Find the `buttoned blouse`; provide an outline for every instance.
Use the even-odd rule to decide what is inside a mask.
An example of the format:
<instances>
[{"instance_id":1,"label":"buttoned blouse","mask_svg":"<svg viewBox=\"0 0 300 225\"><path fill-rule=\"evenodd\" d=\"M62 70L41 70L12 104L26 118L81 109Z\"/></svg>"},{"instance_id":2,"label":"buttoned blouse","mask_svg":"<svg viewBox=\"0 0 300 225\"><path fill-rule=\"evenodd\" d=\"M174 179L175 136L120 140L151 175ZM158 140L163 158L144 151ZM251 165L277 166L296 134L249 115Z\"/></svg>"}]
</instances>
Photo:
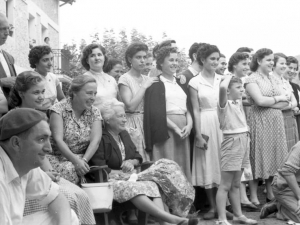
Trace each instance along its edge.
<instances>
[{"instance_id":1,"label":"buttoned blouse","mask_svg":"<svg viewBox=\"0 0 300 225\"><path fill-rule=\"evenodd\" d=\"M45 110L49 109L53 104L57 102L57 87L59 84L59 80L57 76L55 74L48 72L46 76L42 76L45 81L45 90L44 97L45 97L42 105L42 109Z\"/></svg>"},{"instance_id":2,"label":"buttoned blouse","mask_svg":"<svg viewBox=\"0 0 300 225\"><path fill-rule=\"evenodd\" d=\"M107 100L114 98L117 98L118 90L118 88L116 80L111 76L103 72L100 73L90 70L83 74L85 75L89 75L93 76L96 80L97 84L97 93L96 98L94 104L94 106L100 109L101 106L104 101Z\"/></svg>"},{"instance_id":3,"label":"buttoned blouse","mask_svg":"<svg viewBox=\"0 0 300 225\"><path fill-rule=\"evenodd\" d=\"M100 112L98 108L93 106L90 108L85 110L78 120L77 119L72 108L71 104L71 100L72 99L68 98L61 101L57 103L50 108L51 111L58 114L62 116L63 122L63 132L64 136L63 138L64 142L68 145L69 149L75 154L84 154L89 145L90 141L90 137L92 125L95 121L101 121L102 119ZM61 154L54 140L52 138L52 147L54 155L61 155Z\"/></svg>"},{"instance_id":4,"label":"buttoned blouse","mask_svg":"<svg viewBox=\"0 0 300 225\"><path fill-rule=\"evenodd\" d=\"M290 81L288 81L281 76L280 78L274 75L271 76L274 76L276 82L280 89L282 95L284 94L289 96L289 99L290 101L293 93L293 90L289 82Z\"/></svg>"},{"instance_id":5,"label":"buttoned blouse","mask_svg":"<svg viewBox=\"0 0 300 225\"><path fill-rule=\"evenodd\" d=\"M189 85L191 87L197 91L198 93L198 100L201 111L210 110L216 110L217 108L218 101L219 97L219 88L222 76L215 73L214 82L212 86L208 81L206 81L203 77L201 73L197 76L196 76L190 80Z\"/></svg>"},{"instance_id":6,"label":"buttoned blouse","mask_svg":"<svg viewBox=\"0 0 300 225\"><path fill-rule=\"evenodd\" d=\"M164 83L165 89L166 107L166 111L167 113L176 112L181 112L186 113L187 111L187 105L186 107L187 101L187 96L183 90L177 83L175 78L174 76L172 81L171 81L162 76L160 76L160 80Z\"/></svg>"},{"instance_id":7,"label":"buttoned blouse","mask_svg":"<svg viewBox=\"0 0 300 225\"><path fill-rule=\"evenodd\" d=\"M4 150L0 146L0 224L11 225L22 225L24 207L25 205L25 199L37 199L41 205L46 206L50 204L59 194L59 186L51 180L49 176L39 168L40 167L31 170L26 174L21 177L19 175L15 169L10 159Z\"/></svg>"}]
</instances>

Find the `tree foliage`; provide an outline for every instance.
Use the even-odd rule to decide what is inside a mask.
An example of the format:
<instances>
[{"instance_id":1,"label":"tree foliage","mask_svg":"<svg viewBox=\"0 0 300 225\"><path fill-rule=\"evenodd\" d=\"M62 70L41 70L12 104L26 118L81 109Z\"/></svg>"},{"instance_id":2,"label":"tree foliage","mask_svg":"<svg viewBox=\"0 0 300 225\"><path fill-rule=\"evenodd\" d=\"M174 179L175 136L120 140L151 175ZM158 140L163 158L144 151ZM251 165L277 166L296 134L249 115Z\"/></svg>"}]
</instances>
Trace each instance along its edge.
<instances>
[{"instance_id":1,"label":"tree foliage","mask_svg":"<svg viewBox=\"0 0 300 225\"><path fill-rule=\"evenodd\" d=\"M132 29L129 36L125 28L121 30L116 35L114 29L105 29L101 38L98 32L90 36L93 42L100 43L106 50L106 54L108 58L115 58L123 62L124 72L128 70L127 66L125 62L125 52L130 43L139 41L145 43L148 47L151 52L158 43L157 41L154 41L152 36L147 36L135 29ZM85 70L80 63L81 53L83 49L87 44L85 40L82 39L79 46L76 45L76 43L69 44L65 44L62 51L63 57L67 57L69 60L69 71L61 71L65 74L74 77L85 72ZM186 69L188 65L187 57L184 49L179 50L179 68L177 72L181 72L181 71ZM165 31L162 35L162 40L167 39L168 37Z\"/></svg>"}]
</instances>

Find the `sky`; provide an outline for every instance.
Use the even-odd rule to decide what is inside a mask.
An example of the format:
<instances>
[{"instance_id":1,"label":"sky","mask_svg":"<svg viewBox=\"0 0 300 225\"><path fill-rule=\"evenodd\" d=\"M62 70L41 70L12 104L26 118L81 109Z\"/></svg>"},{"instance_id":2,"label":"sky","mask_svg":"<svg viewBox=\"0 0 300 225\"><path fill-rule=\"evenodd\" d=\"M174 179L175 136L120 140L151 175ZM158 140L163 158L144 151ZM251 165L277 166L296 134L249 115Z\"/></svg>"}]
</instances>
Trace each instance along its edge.
<instances>
[{"instance_id":1,"label":"sky","mask_svg":"<svg viewBox=\"0 0 300 225\"><path fill-rule=\"evenodd\" d=\"M129 32L134 28L147 36L151 35L155 41L162 42L162 33L166 32L169 38L175 39L179 48L185 48L186 52L194 42L203 42L217 45L221 52L228 58L240 47L252 47L255 51L261 48L269 48L276 52L282 52L288 56L300 54L300 0L78 0L72 5L65 5L60 8L60 36L61 46L66 43L79 42L82 38L90 42L90 35L99 32L101 38L105 28L109 29L113 28L117 34L120 29L125 29Z\"/></svg>"}]
</instances>

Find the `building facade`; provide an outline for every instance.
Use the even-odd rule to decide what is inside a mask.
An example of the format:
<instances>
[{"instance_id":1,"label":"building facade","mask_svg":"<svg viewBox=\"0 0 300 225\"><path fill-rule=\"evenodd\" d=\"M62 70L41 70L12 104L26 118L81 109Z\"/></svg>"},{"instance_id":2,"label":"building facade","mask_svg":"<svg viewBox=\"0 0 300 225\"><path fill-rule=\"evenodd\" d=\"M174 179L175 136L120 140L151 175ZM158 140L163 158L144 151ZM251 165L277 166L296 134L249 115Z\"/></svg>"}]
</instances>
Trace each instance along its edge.
<instances>
[{"instance_id":1,"label":"building facade","mask_svg":"<svg viewBox=\"0 0 300 225\"><path fill-rule=\"evenodd\" d=\"M49 37L50 41L49 45L50 45L52 49L60 49L59 11L60 3L65 4L66 1L54 0L0 0L0 11L7 16L9 22L13 28L11 35L3 47L3 49L8 51L15 59L17 67L29 69L28 54L31 48L36 45L45 45L44 38Z\"/></svg>"}]
</instances>

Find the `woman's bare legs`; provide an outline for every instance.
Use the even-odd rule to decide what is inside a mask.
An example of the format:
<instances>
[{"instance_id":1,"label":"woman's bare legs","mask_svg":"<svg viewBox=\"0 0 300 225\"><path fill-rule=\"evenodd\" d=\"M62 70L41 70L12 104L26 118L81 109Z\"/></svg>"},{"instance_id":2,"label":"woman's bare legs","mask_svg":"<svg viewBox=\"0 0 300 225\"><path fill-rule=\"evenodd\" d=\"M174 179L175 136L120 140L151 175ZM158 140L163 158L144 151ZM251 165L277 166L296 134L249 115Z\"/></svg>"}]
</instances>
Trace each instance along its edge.
<instances>
[{"instance_id":1,"label":"woman's bare legs","mask_svg":"<svg viewBox=\"0 0 300 225\"><path fill-rule=\"evenodd\" d=\"M139 195L131 199L131 201L138 209L151 215L161 220L162 221L167 222L173 224L177 224L185 220L188 221L188 219L179 217L166 212L164 209L163 203L161 199L162 198L155 198L152 202L147 196L143 195ZM167 224L163 222L159 224Z\"/></svg>"},{"instance_id":2,"label":"woman's bare legs","mask_svg":"<svg viewBox=\"0 0 300 225\"><path fill-rule=\"evenodd\" d=\"M267 198L270 200L272 200L274 197L273 191L271 186L273 179L273 177L269 177L269 178L265 180L267 193Z\"/></svg>"},{"instance_id":3,"label":"woman's bare legs","mask_svg":"<svg viewBox=\"0 0 300 225\"><path fill-rule=\"evenodd\" d=\"M248 198L247 196L246 189L246 184L242 182L240 184L240 197L241 195L240 199L242 200L240 200L242 204L251 204L251 203Z\"/></svg>"},{"instance_id":4,"label":"woman's bare legs","mask_svg":"<svg viewBox=\"0 0 300 225\"><path fill-rule=\"evenodd\" d=\"M216 188L213 188L209 189L205 189L205 190L208 200L210 207L209 212L215 212L217 211L216 200Z\"/></svg>"},{"instance_id":5,"label":"woman's bare legs","mask_svg":"<svg viewBox=\"0 0 300 225\"><path fill-rule=\"evenodd\" d=\"M258 181L256 178L255 180L249 181L250 194L250 198L252 203L259 204L258 196L257 195Z\"/></svg>"}]
</instances>

